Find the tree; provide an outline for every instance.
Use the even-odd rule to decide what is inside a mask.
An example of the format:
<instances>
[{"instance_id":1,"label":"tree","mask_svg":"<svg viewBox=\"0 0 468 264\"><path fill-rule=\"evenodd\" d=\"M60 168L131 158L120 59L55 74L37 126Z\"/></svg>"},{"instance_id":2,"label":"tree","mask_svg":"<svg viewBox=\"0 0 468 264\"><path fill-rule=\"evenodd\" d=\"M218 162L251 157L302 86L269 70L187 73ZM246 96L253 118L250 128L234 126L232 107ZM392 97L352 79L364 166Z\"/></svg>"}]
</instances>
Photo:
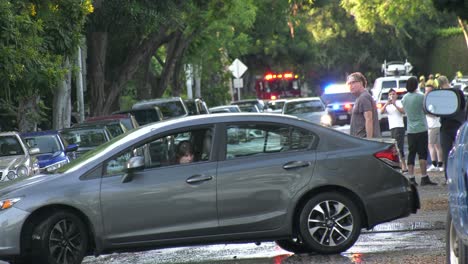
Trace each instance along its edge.
<instances>
[{"instance_id":1,"label":"tree","mask_svg":"<svg viewBox=\"0 0 468 264\"><path fill-rule=\"evenodd\" d=\"M52 94L52 91L67 70L63 68L63 58L67 56L67 51L64 47L74 44L74 36L79 35L87 8L86 1L82 3L70 0L26 1L15 1L14 5L9 1L0 1L0 33L2 41L0 45L0 64L2 68L0 72L0 80L4 87L2 91L2 105L15 114L17 127L21 131L29 131L35 129L38 121L43 119L44 104L38 95Z\"/></svg>"}]
</instances>

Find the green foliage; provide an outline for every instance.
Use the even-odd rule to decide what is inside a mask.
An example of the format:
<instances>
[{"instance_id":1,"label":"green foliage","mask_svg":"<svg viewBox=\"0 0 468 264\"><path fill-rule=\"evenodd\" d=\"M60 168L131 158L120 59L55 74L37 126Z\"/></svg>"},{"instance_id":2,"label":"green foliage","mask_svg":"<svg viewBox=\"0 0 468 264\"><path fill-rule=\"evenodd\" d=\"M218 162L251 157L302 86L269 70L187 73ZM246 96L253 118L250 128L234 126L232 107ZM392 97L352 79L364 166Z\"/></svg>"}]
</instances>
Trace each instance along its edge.
<instances>
[{"instance_id":1,"label":"green foliage","mask_svg":"<svg viewBox=\"0 0 468 264\"><path fill-rule=\"evenodd\" d=\"M439 73L445 75L450 79L455 76L456 71L460 71L464 73L468 73L468 61L460 58L468 58L468 51L466 48L466 43L462 34L457 34L459 35L455 35L442 38L435 38L431 44L432 47L429 53L430 55L428 62L428 66L427 73Z\"/></svg>"},{"instance_id":2,"label":"green foliage","mask_svg":"<svg viewBox=\"0 0 468 264\"><path fill-rule=\"evenodd\" d=\"M463 35L463 30L459 27L450 27L448 28L435 29L435 36L443 38L449 38L453 36Z\"/></svg>"},{"instance_id":3,"label":"green foliage","mask_svg":"<svg viewBox=\"0 0 468 264\"><path fill-rule=\"evenodd\" d=\"M468 4L463 0L432 0L433 3L435 7L436 8L442 11L446 11L455 13L457 16L467 21L468 17Z\"/></svg>"}]
</instances>

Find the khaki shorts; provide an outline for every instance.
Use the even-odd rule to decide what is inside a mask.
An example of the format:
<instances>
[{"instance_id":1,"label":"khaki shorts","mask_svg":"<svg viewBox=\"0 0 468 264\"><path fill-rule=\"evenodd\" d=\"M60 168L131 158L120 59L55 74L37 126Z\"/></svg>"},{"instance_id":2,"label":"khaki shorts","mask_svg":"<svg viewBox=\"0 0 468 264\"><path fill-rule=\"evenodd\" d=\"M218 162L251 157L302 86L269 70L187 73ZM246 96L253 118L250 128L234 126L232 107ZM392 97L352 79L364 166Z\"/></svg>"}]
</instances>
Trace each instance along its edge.
<instances>
[{"instance_id":1,"label":"khaki shorts","mask_svg":"<svg viewBox=\"0 0 468 264\"><path fill-rule=\"evenodd\" d=\"M435 127L437 128L430 128L428 131L428 144L440 144L440 127Z\"/></svg>"}]
</instances>

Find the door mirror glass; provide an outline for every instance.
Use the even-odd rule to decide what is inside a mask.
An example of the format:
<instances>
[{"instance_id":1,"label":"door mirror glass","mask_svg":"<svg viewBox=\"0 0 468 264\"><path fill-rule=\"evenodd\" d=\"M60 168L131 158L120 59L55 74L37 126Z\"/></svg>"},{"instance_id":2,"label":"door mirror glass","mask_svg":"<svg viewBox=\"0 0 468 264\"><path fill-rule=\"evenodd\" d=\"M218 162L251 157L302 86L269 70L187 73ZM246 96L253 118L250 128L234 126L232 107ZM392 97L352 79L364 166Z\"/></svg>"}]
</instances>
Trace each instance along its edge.
<instances>
[{"instance_id":1,"label":"door mirror glass","mask_svg":"<svg viewBox=\"0 0 468 264\"><path fill-rule=\"evenodd\" d=\"M145 158L141 156L137 156L129 159L126 164L126 171L129 172L141 169L143 169L145 165L144 159Z\"/></svg>"},{"instance_id":2,"label":"door mirror glass","mask_svg":"<svg viewBox=\"0 0 468 264\"><path fill-rule=\"evenodd\" d=\"M458 110L460 103L460 99L458 95L454 90L448 89L441 89L439 90L434 90L428 93L425 98L424 103L424 108L426 112L433 115L442 116L446 116L454 114Z\"/></svg>"}]
</instances>

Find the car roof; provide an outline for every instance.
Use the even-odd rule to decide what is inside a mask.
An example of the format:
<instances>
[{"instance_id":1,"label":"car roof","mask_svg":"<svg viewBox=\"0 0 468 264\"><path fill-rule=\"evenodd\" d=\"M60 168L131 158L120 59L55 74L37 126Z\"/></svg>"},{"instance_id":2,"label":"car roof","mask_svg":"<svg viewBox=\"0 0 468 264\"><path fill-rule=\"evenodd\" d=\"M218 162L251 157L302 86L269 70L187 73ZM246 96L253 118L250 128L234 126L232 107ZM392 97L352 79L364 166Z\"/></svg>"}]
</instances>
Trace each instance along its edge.
<instances>
[{"instance_id":1,"label":"car roof","mask_svg":"<svg viewBox=\"0 0 468 264\"><path fill-rule=\"evenodd\" d=\"M322 101L320 97L307 97L305 98L301 98L291 99L286 101L286 104L292 102L310 101L319 100L317 101Z\"/></svg>"},{"instance_id":2,"label":"car roof","mask_svg":"<svg viewBox=\"0 0 468 264\"><path fill-rule=\"evenodd\" d=\"M129 114L125 114L121 113L122 114L115 114L103 116L90 117L85 120L85 122L91 122L102 121L113 120L126 119L130 118Z\"/></svg>"},{"instance_id":3,"label":"car roof","mask_svg":"<svg viewBox=\"0 0 468 264\"><path fill-rule=\"evenodd\" d=\"M46 130L48 131L43 131L31 132L21 133L21 136L26 137L42 136L47 135L57 135L59 134L57 130Z\"/></svg>"},{"instance_id":4,"label":"car roof","mask_svg":"<svg viewBox=\"0 0 468 264\"><path fill-rule=\"evenodd\" d=\"M136 102L133 106L151 105L153 104L171 102L181 102L183 101L181 97L172 97L170 98L160 98L144 100Z\"/></svg>"},{"instance_id":5,"label":"car roof","mask_svg":"<svg viewBox=\"0 0 468 264\"><path fill-rule=\"evenodd\" d=\"M12 136L19 135L19 133L15 131L7 131L5 132L0 132L0 136Z\"/></svg>"}]
</instances>

